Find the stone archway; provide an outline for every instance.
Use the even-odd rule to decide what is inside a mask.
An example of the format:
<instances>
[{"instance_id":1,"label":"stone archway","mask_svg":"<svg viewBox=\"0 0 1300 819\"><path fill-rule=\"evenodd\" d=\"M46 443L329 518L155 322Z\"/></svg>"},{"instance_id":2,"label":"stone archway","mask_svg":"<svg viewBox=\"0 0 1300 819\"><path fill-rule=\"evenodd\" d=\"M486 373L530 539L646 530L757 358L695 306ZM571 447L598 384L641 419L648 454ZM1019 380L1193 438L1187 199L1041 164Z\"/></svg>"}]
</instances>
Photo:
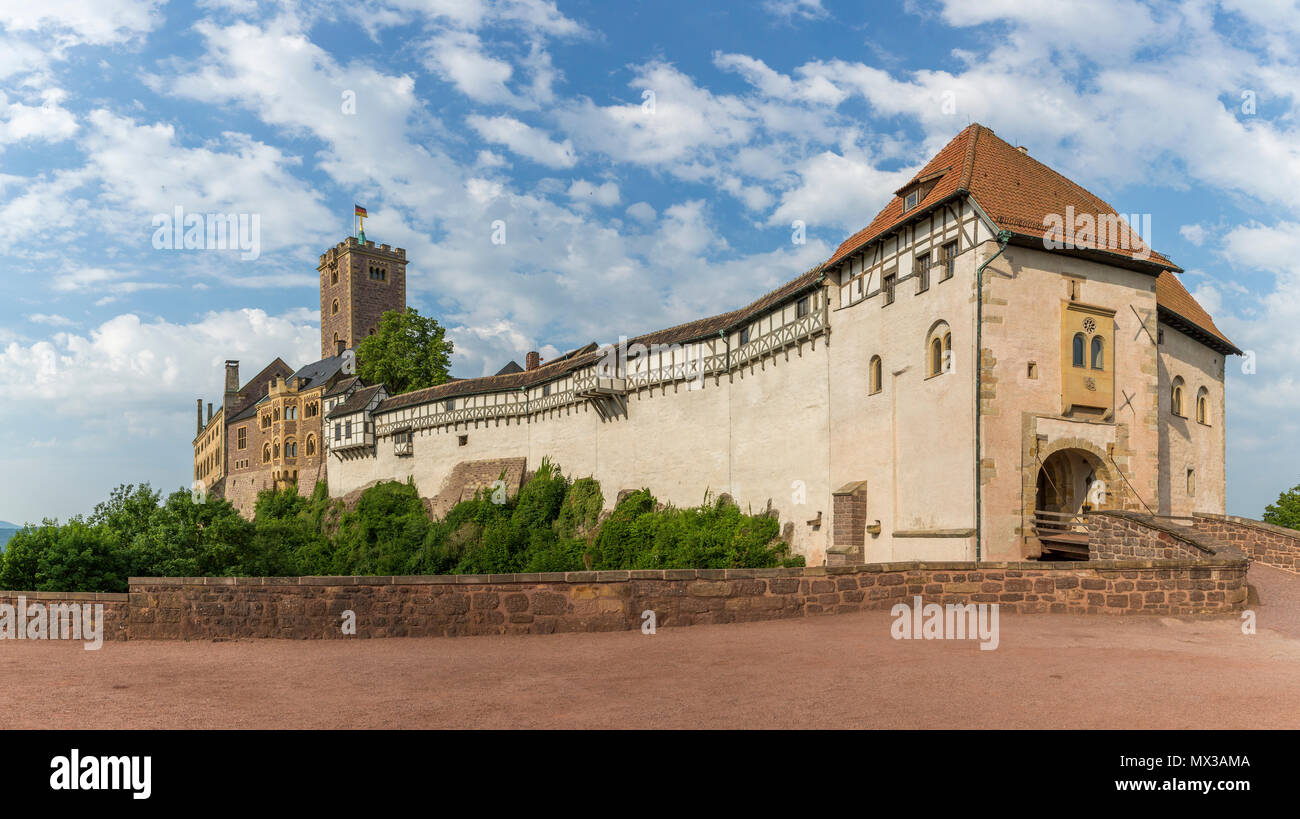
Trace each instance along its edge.
<instances>
[{"instance_id":1,"label":"stone archway","mask_svg":"<svg viewBox=\"0 0 1300 819\"><path fill-rule=\"evenodd\" d=\"M1037 536L1034 522L1041 503L1049 513L1070 516L1097 509L1124 509L1126 493L1104 450L1094 442L1078 437L1063 437L1052 441L1041 435L1033 441L1027 453L1022 476L1022 536L1026 558L1037 558L1043 555L1043 545Z\"/></svg>"}]
</instances>

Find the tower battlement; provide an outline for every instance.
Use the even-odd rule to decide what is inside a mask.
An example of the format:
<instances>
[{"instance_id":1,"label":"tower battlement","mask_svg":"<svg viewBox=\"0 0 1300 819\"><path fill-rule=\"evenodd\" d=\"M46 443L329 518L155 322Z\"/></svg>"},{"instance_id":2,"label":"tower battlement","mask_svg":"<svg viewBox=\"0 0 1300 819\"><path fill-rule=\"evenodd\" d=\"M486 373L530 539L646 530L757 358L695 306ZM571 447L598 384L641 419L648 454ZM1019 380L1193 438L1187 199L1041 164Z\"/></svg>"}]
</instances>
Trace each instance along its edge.
<instances>
[{"instance_id":1,"label":"tower battlement","mask_svg":"<svg viewBox=\"0 0 1300 819\"><path fill-rule=\"evenodd\" d=\"M347 237L347 239L338 243L334 247L329 249L319 257L321 267L334 260L341 254L351 251L359 251L390 258L397 261L406 262L406 252L404 248L393 248L387 244L377 244L371 240L367 240L363 243L355 237Z\"/></svg>"},{"instance_id":2,"label":"tower battlement","mask_svg":"<svg viewBox=\"0 0 1300 819\"><path fill-rule=\"evenodd\" d=\"M340 354L344 349L355 349L361 339L376 332L382 315L390 310L405 311L406 255L405 249L349 237L320 255L319 263L321 307L321 357L326 358Z\"/></svg>"}]
</instances>

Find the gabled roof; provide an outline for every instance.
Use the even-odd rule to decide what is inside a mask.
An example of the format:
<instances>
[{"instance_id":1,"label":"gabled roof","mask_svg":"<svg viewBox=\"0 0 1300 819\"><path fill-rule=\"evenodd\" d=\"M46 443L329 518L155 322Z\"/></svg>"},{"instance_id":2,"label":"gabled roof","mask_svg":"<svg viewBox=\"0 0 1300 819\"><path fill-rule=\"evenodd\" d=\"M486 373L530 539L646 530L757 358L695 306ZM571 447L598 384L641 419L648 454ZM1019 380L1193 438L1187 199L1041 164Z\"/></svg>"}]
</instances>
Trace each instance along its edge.
<instances>
[{"instance_id":1,"label":"gabled roof","mask_svg":"<svg viewBox=\"0 0 1300 819\"><path fill-rule=\"evenodd\" d=\"M328 414L327 418L359 412L366 407L376 394L382 389L382 385L375 385L357 390L343 402Z\"/></svg>"},{"instance_id":2,"label":"gabled roof","mask_svg":"<svg viewBox=\"0 0 1300 819\"><path fill-rule=\"evenodd\" d=\"M896 194L868 226L843 242L825 266L833 265L865 245L945 201L968 192L999 229L1040 240L1044 239L1046 218L1053 215L1063 219L1068 207L1078 214L1117 215L1113 208L1094 194L996 136L993 131L977 123L967 127L934 156L908 183L898 189L900 194L921 183L933 180L933 186L918 204L904 215L902 195ZM1106 236L1107 242L1093 242L1089 247L1161 269L1182 270L1161 254L1149 249L1137 233L1122 222L1116 236Z\"/></svg>"},{"instance_id":3,"label":"gabled roof","mask_svg":"<svg viewBox=\"0 0 1300 819\"><path fill-rule=\"evenodd\" d=\"M324 393L324 397L331 397L345 392L355 385L361 384L359 377L353 376L352 377L341 379L333 385Z\"/></svg>"},{"instance_id":4,"label":"gabled roof","mask_svg":"<svg viewBox=\"0 0 1300 819\"><path fill-rule=\"evenodd\" d=\"M494 375L505 375L523 372L524 370L516 361L512 360Z\"/></svg>"},{"instance_id":5,"label":"gabled roof","mask_svg":"<svg viewBox=\"0 0 1300 819\"><path fill-rule=\"evenodd\" d=\"M383 412L457 396L524 388L555 379L569 372L597 362L601 355L599 345L593 342L585 346L571 350L546 362L536 369L476 378L454 380L440 385L389 397L380 403L375 412ZM642 335L628 340L628 345L677 344L713 337L736 328L764 312L818 285L822 277L822 268L818 266L737 310Z\"/></svg>"},{"instance_id":6,"label":"gabled roof","mask_svg":"<svg viewBox=\"0 0 1300 819\"><path fill-rule=\"evenodd\" d=\"M278 356L261 371L250 379L240 390L236 398L231 401L231 405L225 408L227 424L250 417L256 412L255 405L267 395L270 381L276 377L287 377L293 373L293 369Z\"/></svg>"},{"instance_id":7,"label":"gabled roof","mask_svg":"<svg viewBox=\"0 0 1300 819\"><path fill-rule=\"evenodd\" d=\"M977 123L966 127L905 184L867 226L844 241L824 266L828 268L922 214L954 198L968 194L999 230L1009 230L1013 235L1042 246L1045 237L1051 236L1049 216L1063 220L1068 209L1095 217L1118 215L1107 202L996 136L993 131ZM1240 352L1215 326L1211 318L1172 274L1183 269L1147 245L1121 218L1115 232L1075 252L1103 262L1141 270L1157 277L1157 299L1160 309L1180 317L1228 352ZM905 214L901 195L917 185L933 184L919 203Z\"/></svg>"},{"instance_id":8,"label":"gabled roof","mask_svg":"<svg viewBox=\"0 0 1300 819\"><path fill-rule=\"evenodd\" d=\"M1166 271L1157 276L1156 287L1158 311L1160 319L1224 354L1242 355L1242 351L1233 344L1217 327L1210 316L1187 290L1181 281L1173 274Z\"/></svg>"},{"instance_id":9,"label":"gabled roof","mask_svg":"<svg viewBox=\"0 0 1300 819\"><path fill-rule=\"evenodd\" d=\"M326 382L340 372L343 366L345 357L340 355L325 358L304 366L294 373L293 377L299 381L299 390L311 387L317 387Z\"/></svg>"}]
</instances>

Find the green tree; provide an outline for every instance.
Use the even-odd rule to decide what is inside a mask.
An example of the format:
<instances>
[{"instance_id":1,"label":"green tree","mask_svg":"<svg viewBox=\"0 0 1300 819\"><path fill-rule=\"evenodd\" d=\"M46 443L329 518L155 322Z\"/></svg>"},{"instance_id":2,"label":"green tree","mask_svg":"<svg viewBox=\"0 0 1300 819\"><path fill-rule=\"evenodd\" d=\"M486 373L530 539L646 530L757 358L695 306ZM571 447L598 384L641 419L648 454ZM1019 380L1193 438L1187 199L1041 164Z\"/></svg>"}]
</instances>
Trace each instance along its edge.
<instances>
[{"instance_id":1,"label":"green tree","mask_svg":"<svg viewBox=\"0 0 1300 819\"><path fill-rule=\"evenodd\" d=\"M78 516L61 525L47 518L40 527L28 526L16 533L9 543L0 566L0 587L15 590L52 591L126 592L129 561L115 534L105 526L91 524Z\"/></svg>"},{"instance_id":2,"label":"green tree","mask_svg":"<svg viewBox=\"0 0 1300 819\"><path fill-rule=\"evenodd\" d=\"M122 484L110 491L110 499L96 504L88 520L91 524L104 526L114 534L123 547L130 547L137 539L148 531L160 509L161 493L151 488L150 484L144 483L139 485Z\"/></svg>"},{"instance_id":3,"label":"green tree","mask_svg":"<svg viewBox=\"0 0 1300 819\"><path fill-rule=\"evenodd\" d=\"M445 329L433 318L420 316L416 309L409 308L405 311L388 311L383 314L375 335L365 337L357 347L357 375L368 384L383 383L392 395L443 384L449 380L450 357L454 349L453 342L445 338Z\"/></svg>"},{"instance_id":4,"label":"green tree","mask_svg":"<svg viewBox=\"0 0 1300 819\"><path fill-rule=\"evenodd\" d=\"M1296 529L1300 529L1300 485L1281 493L1276 503L1267 506L1263 515L1263 520L1274 525Z\"/></svg>"}]
</instances>

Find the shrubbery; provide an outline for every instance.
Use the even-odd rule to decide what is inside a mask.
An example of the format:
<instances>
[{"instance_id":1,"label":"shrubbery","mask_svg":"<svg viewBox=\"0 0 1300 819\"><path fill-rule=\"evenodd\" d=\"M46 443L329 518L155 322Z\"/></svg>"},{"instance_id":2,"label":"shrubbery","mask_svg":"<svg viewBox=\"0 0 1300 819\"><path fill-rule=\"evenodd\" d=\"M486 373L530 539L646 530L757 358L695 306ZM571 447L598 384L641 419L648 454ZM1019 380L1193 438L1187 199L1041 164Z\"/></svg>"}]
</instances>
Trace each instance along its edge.
<instances>
[{"instance_id":1,"label":"shrubbery","mask_svg":"<svg viewBox=\"0 0 1300 819\"><path fill-rule=\"evenodd\" d=\"M80 591L126 591L129 576L243 576L476 574L620 569L773 567L804 564L778 537L778 522L774 517L747 515L724 497L695 508L662 507L647 489L626 494L602 524L603 494L592 477L570 482L554 464L544 461L515 497L496 503L489 491L455 505L441 520L431 520L415 487L410 482L381 482L364 491L352 512L330 497L323 483L307 498L293 490L261 492L252 522L243 518L226 500L195 504L185 489L164 498L148 486L121 486L87 518L75 517L63 525L51 520L18 531L0 554L0 588L16 590Z\"/></svg>"}]
</instances>

